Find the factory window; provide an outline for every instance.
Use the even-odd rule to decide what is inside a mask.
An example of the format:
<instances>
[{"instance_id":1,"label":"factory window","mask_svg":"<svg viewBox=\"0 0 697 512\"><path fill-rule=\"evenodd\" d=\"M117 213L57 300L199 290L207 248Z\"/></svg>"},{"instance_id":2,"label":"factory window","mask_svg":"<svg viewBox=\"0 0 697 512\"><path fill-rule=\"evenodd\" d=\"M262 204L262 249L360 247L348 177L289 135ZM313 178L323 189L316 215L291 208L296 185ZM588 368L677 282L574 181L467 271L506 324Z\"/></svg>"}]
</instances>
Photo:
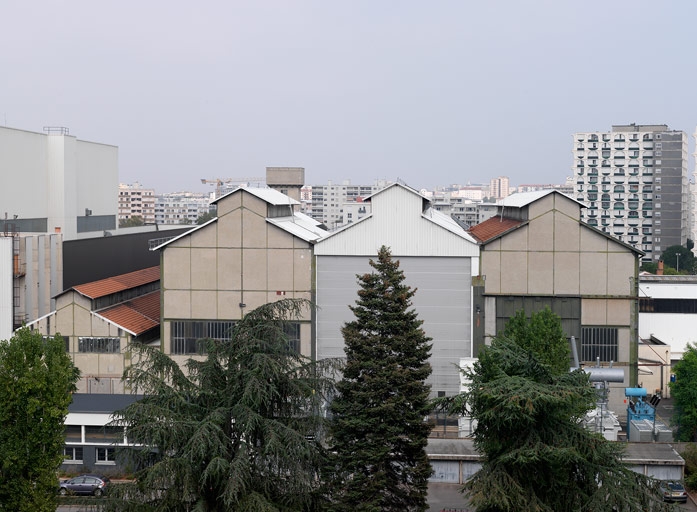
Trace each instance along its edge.
<instances>
[{"instance_id":1,"label":"factory window","mask_svg":"<svg viewBox=\"0 0 697 512\"><path fill-rule=\"evenodd\" d=\"M205 347L201 340L210 339L225 341L230 339L230 331L236 322L228 320L207 320L201 321L184 320L180 321L173 321L171 325L171 354L205 354Z\"/></svg>"},{"instance_id":2,"label":"factory window","mask_svg":"<svg viewBox=\"0 0 697 512\"><path fill-rule=\"evenodd\" d=\"M640 299L639 304L640 312L661 313L697 314L697 299L659 299L644 297Z\"/></svg>"},{"instance_id":3,"label":"factory window","mask_svg":"<svg viewBox=\"0 0 697 512\"><path fill-rule=\"evenodd\" d=\"M287 338L289 351L296 353L300 353L300 323L296 322L290 322L284 325L284 332Z\"/></svg>"},{"instance_id":4,"label":"factory window","mask_svg":"<svg viewBox=\"0 0 697 512\"><path fill-rule=\"evenodd\" d=\"M599 358L603 362L618 361L618 333L617 328L607 327L582 327L582 359L585 361L595 361Z\"/></svg>"},{"instance_id":5,"label":"factory window","mask_svg":"<svg viewBox=\"0 0 697 512\"><path fill-rule=\"evenodd\" d=\"M78 351L82 353L120 353L120 338L116 337L78 337Z\"/></svg>"}]
</instances>

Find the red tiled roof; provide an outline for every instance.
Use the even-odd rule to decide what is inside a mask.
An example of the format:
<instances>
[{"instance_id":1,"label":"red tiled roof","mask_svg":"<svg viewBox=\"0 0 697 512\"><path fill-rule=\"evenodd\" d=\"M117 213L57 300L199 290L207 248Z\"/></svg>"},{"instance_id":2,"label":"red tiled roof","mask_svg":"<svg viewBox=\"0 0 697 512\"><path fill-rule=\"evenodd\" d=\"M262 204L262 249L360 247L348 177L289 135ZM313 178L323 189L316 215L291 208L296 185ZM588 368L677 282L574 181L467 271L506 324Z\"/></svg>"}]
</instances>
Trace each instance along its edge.
<instances>
[{"instance_id":1,"label":"red tiled roof","mask_svg":"<svg viewBox=\"0 0 697 512\"><path fill-rule=\"evenodd\" d=\"M476 238L479 242L484 243L504 233L521 225L523 221L508 218L499 216L495 216L485 221L470 228L469 233Z\"/></svg>"},{"instance_id":2,"label":"red tiled roof","mask_svg":"<svg viewBox=\"0 0 697 512\"><path fill-rule=\"evenodd\" d=\"M73 287L73 289L91 299L102 297L114 293L146 284L160 280L160 266L155 266L148 268L96 281L79 285Z\"/></svg>"},{"instance_id":3,"label":"red tiled roof","mask_svg":"<svg viewBox=\"0 0 697 512\"><path fill-rule=\"evenodd\" d=\"M100 311L96 313L104 317L132 333L138 335L160 324L160 292L156 291Z\"/></svg>"}]
</instances>

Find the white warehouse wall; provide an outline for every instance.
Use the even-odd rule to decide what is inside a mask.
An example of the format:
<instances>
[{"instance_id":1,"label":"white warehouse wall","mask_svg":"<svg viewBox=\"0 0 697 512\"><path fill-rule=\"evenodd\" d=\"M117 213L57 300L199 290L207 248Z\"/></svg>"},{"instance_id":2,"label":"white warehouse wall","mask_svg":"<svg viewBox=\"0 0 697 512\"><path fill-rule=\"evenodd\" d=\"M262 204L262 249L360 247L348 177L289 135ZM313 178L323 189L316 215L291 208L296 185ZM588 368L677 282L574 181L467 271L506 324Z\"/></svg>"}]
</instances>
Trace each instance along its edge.
<instances>
[{"instance_id":1,"label":"white warehouse wall","mask_svg":"<svg viewBox=\"0 0 697 512\"><path fill-rule=\"evenodd\" d=\"M3 177L3 186L0 191L1 219L7 212L9 222L16 215L19 222L25 219L46 219L46 232L54 233L58 227L66 240L94 236L95 231L78 233L78 218L85 216L85 210L90 209L92 216L114 217L114 228L118 212L118 147L110 145L79 140L73 136L62 133L44 134L4 127L0 127L0 173Z\"/></svg>"}]
</instances>

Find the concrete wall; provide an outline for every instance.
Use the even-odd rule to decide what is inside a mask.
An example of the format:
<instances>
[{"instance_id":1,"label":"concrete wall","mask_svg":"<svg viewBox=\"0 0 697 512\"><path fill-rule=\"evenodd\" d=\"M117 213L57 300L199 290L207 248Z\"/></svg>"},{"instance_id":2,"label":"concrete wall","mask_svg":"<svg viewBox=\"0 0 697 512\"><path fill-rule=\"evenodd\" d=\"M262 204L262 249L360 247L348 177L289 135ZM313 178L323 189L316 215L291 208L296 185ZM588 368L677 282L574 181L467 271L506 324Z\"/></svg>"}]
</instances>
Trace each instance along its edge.
<instances>
[{"instance_id":1,"label":"concrete wall","mask_svg":"<svg viewBox=\"0 0 697 512\"><path fill-rule=\"evenodd\" d=\"M164 352L170 353L171 320L238 320L247 312L267 303L285 298L311 299L311 279L312 249L310 244L267 222L267 203L242 190L218 201L218 220L171 242L162 251L162 340ZM301 353L310 355L310 314L308 310L301 326ZM175 356L184 360L190 356Z\"/></svg>"}]
</instances>

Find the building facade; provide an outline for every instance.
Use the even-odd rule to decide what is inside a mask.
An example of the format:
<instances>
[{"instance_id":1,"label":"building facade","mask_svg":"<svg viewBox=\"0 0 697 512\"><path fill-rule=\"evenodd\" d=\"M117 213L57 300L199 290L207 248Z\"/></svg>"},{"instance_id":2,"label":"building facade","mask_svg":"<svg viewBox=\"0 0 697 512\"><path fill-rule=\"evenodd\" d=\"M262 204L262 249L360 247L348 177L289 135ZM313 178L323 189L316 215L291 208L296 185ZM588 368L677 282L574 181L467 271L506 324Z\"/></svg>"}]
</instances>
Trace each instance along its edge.
<instances>
[{"instance_id":1,"label":"building facade","mask_svg":"<svg viewBox=\"0 0 697 512\"><path fill-rule=\"evenodd\" d=\"M138 217L142 218L145 224L155 224L155 194L154 189L149 189L143 188L141 184L137 182L133 184L119 184L118 215L118 220L123 221L134 217Z\"/></svg>"},{"instance_id":2,"label":"building facade","mask_svg":"<svg viewBox=\"0 0 697 512\"><path fill-rule=\"evenodd\" d=\"M326 185L312 185L311 190L311 209L306 213L323 225L331 231L349 223L346 214L347 204L355 203L357 199L367 197L387 186L388 182L384 180L376 180L373 185L352 185L348 179L337 185L330 182ZM351 219L353 223L357 219Z\"/></svg>"},{"instance_id":3,"label":"building facade","mask_svg":"<svg viewBox=\"0 0 697 512\"><path fill-rule=\"evenodd\" d=\"M174 193L167 193L156 196L155 207L155 223L161 225L195 224L198 218L202 215L209 213L212 203L210 194L186 192L176 192Z\"/></svg>"},{"instance_id":4,"label":"building facade","mask_svg":"<svg viewBox=\"0 0 697 512\"><path fill-rule=\"evenodd\" d=\"M66 241L91 236L116 227L117 205L115 194L118 184L118 148L112 145L83 141L71 136L67 128L45 128L43 134L0 126L0 173L3 179L0 200L6 213L5 218L0 220L0 231L12 231L22 233L61 233ZM27 201L27 193L32 199Z\"/></svg>"},{"instance_id":5,"label":"building facade","mask_svg":"<svg viewBox=\"0 0 697 512\"><path fill-rule=\"evenodd\" d=\"M312 299L312 248L314 241L326 233L317 222L295 210L299 203L274 189L243 187L213 201L217 206L217 217L160 246L162 274L162 350L180 363L201 354L200 338L226 339L231 327L248 312L264 304L284 298ZM311 312L308 308L303 318L298 319L296 332L290 334L298 351L305 355L310 355L311 333Z\"/></svg>"},{"instance_id":6,"label":"building facade","mask_svg":"<svg viewBox=\"0 0 697 512\"><path fill-rule=\"evenodd\" d=\"M319 240L314 246L317 313L315 320L316 339L312 354L317 359L345 357L341 326L354 318L349 306L355 304L359 286L355 275L372 271L368 260L375 259L381 246L388 246L405 274L405 283L417 290L412 302L427 335L432 338L431 364L433 372L428 381L433 396L458 394L460 380L457 366L461 358L472 356L472 287L471 278L478 273L479 250L473 239L451 218L433 209L430 201L416 191L396 182L364 200L370 207L368 216Z\"/></svg>"},{"instance_id":7,"label":"building facade","mask_svg":"<svg viewBox=\"0 0 697 512\"><path fill-rule=\"evenodd\" d=\"M475 345L489 344L491 339L504 329L506 322L520 310L529 314L547 307L560 316L566 336L575 338L579 347L579 356L588 366L599 360L603 364L625 369L625 382L616 385L611 397L612 408L617 412L623 411L623 387L636 386L638 347L637 329L638 313L637 294L640 251L581 221L582 204L554 190L510 195L499 206L499 215L469 230L481 244L481 273L474 291L475 323L481 327L475 334Z\"/></svg>"},{"instance_id":8,"label":"building facade","mask_svg":"<svg viewBox=\"0 0 697 512\"><path fill-rule=\"evenodd\" d=\"M502 199L506 197L510 194L509 188L510 186L510 182L509 178L504 176L495 178L490 181L489 192L489 199Z\"/></svg>"},{"instance_id":9,"label":"building facade","mask_svg":"<svg viewBox=\"0 0 697 512\"><path fill-rule=\"evenodd\" d=\"M673 245L686 245L688 230L688 188L687 135L681 131L669 130L667 125L613 125L611 132L587 132L574 134L574 173L576 177L576 199L588 207L581 219L644 252L644 261L656 263L665 249Z\"/></svg>"},{"instance_id":10,"label":"building facade","mask_svg":"<svg viewBox=\"0 0 697 512\"><path fill-rule=\"evenodd\" d=\"M61 335L65 342L66 350L82 373L77 385L77 392L87 394L122 394L131 392L122 378L124 369L130 362L130 352L127 347L133 341L158 344L160 337L160 270L158 266L75 286L59 294L55 300L57 309L26 325L46 336Z\"/></svg>"}]
</instances>

